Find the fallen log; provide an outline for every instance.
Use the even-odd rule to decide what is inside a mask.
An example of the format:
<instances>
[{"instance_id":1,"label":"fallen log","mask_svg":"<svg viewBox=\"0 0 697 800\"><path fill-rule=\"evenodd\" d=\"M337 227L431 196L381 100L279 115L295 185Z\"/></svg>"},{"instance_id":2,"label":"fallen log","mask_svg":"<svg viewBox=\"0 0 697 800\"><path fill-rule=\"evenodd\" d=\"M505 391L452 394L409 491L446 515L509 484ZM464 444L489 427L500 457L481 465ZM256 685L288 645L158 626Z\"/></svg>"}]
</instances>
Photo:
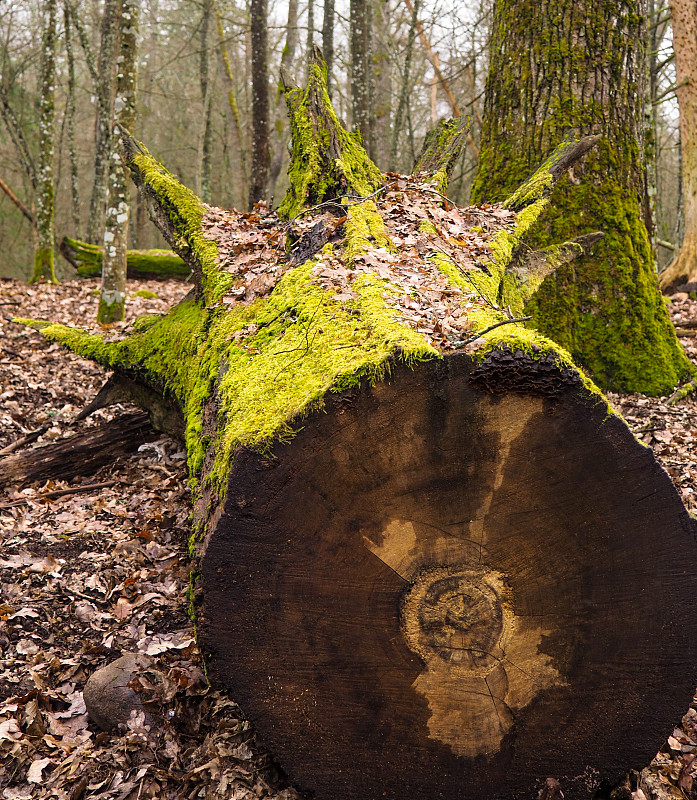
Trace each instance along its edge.
<instances>
[{"instance_id":1,"label":"fallen log","mask_svg":"<svg viewBox=\"0 0 697 800\"><path fill-rule=\"evenodd\" d=\"M186 280L190 274L190 270L180 256L173 252L159 249L149 250L127 250L127 278L134 280ZM60 241L59 250L64 257L77 271L78 278L89 278L101 276L103 253L103 247L79 241L66 236Z\"/></svg>"},{"instance_id":2,"label":"fallen log","mask_svg":"<svg viewBox=\"0 0 697 800\"><path fill-rule=\"evenodd\" d=\"M323 64L316 55L304 91L285 82L293 139L291 187L277 215L260 207L254 215L209 209L129 136L124 137L127 162L163 235L193 268L195 293L142 333L107 339L58 324L28 321L49 337L114 370L114 376L164 394L183 414L195 508L192 540L197 628L211 679L238 700L292 782L319 800L529 798L555 778L567 798L582 798L646 765L689 704L696 684L697 530L668 477L564 350L518 322L544 273L593 245L590 241L563 243L557 251L526 258L525 236L547 205L554 179L595 145L595 137L565 144L504 207L458 208L442 199L444 161L429 155L435 175L381 177L356 137L344 130L329 103Z\"/></svg>"},{"instance_id":3,"label":"fallen log","mask_svg":"<svg viewBox=\"0 0 697 800\"><path fill-rule=\"evenodd\" d=\"M112 420L52 444L39 446L21 453L0 457L0 487L11 484L23 485L52 479L71 480L76 477L91 475L100 468L136 451L140 445L155 439L160 435L152 426L145 412L123 414Z\"/></svg>"}]
</instances>

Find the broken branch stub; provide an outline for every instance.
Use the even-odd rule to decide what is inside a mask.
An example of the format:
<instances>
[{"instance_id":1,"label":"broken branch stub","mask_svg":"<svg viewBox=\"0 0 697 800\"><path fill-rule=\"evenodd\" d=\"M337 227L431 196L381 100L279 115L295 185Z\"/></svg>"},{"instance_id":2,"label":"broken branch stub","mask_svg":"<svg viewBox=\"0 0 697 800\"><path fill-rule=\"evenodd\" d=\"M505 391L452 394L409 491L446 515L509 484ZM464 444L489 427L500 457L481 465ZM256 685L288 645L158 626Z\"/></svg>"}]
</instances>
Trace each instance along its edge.
<instances>
[{"instance_id":1,"label":"broken branch stub","mask_svg":"<svg viewBox=\"0 0 697 800\"><path fill-rule=\"evenodd\" d=\"M425 173L429 175L440 191L444 192L455 164L466 143L471 124L471 117L461 117L443 120L426 135L422 148L412 171L414 175Z\"/></svg>"}]
</instances>

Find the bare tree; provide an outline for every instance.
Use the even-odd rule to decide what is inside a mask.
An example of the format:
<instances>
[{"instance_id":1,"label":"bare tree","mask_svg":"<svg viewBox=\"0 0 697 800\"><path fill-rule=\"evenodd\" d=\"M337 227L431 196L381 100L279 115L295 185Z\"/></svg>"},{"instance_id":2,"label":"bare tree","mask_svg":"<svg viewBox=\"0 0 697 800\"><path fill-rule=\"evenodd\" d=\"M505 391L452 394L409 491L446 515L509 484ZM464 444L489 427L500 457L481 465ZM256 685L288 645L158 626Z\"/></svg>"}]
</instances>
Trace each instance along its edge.
<instances>
[{"instance_id":1,"label":"bare tree","mask_svg":"<svg viewBox=\"0 0 697 800\"><path fill-rule=\"evenodd\" d=\"M327 88L330 98L332 94L332 80L334 57L334 36L335 14L335 0L325 0L323 11L322 44L322 48L327 70Z\"/></svg>"},{"instance_id":2,"label":"bare tree","mask_svg":"<svg viewBox=\"0 0 697 800\"><path fill-rule=\"evenodd\" d=\"M666 288L682 283L697 281L697 8L692 0L670 0L676 68L677 94L680 112L680 131L682 170L682 197L685 225L683 243L675 259L662 275L661 283Z\"/></svg>"},{"instance_id":3,"label":"bare tree","mask_svg":"<svg viewBox=\"0 0 697 800\"><path fill-rule=\"evenodd\" d=\"M353 127L359 130L365 143L369 144L370 136L371 117L370 108L370 79L371 75L370 64L370 0L350 0L350 81L352 108L352 117Z\"/></svg>"},{"instance_id":4,"label":"bare tree","mask_svg":"<svg viewBox=\"0 0 697 800\"><path fill-rule=\"evenodd\" d=\"M98 96L94 168L94 175L87 232L88 242L99 243L103 235L104 219L108 189L109 162L112 149L111 140L114 109L114 99L116 72L116 55L119 11L121 6L119 0L105 0L101 31L101 43L98 68L95 83L95 91ZM87 43L82 38L83 48Z\"/></svg>"},{"instance_id":5,"label":"bare tree","mask_svg":"<svg viewBox=\"0 0 697 800\"><path fill-rule=\"evenodd\" d=\"M269 170L269 98L268 83L267 0L250 0L251 34L252 102L252 152L248 201L250 207L256 202L266 199Z\"/></svg>"},{"instance_id":6,"label":"bare tree","mask_svg":"<svg viewBox=\"0 0 697 800\"><path fill-rule=\"evenodd\" d=\"M36 236L34 262L31 282L46 280L55 283L54 250L55 238L54 227L55 209L54 186L55 118L56 64L56 34L57 0L46 0L43 11L42 46L41 57L39 134L39 158L36 179Z\"/></svg>"},{"instance_id":7,"label":"bare tree","mask_svg":"<svg viewBox=\"0 0 697 800\"><path fill-rule=\"evenodd\" d=\"M124 129L134 133L136 118L137 60L138 44L138 4L132 0L121 0L121 14L120 18L118 71L115 104L116 114L109 180L109 194L105 225L101 288L97 318L99 322L110 323L124 318L129 217L129 180L124 169L119 141L119 136Z\"/></svg>"},{"instance_id":8,"label":"bare tree","mask_svg":"<svg viewBox=\"0 0 697 800\"><path fill-rule=\"evenodd\" d=\"M213 12L213 0L204 0L203 4L200 31L200 49L199 78L203 112L202 117L202 128L199 143L199 167L200 171L199 184L201 199L205 202L210 202L211 196L211 161L212 127L211 121L213 96L210 69L210 29Z\"/></svg>"}]
</instances>

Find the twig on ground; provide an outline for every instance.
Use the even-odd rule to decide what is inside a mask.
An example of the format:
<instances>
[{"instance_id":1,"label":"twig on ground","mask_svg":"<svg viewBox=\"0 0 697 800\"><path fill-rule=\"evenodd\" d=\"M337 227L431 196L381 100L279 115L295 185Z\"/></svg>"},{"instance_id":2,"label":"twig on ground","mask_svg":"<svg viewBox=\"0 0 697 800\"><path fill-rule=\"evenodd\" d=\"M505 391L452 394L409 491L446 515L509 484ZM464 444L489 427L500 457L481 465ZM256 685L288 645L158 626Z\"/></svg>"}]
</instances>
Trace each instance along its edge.
<instances>
[{"instance_id":1,"label":"twig on ground","mask_svg":"<svg viewBox=\"0 0 697 800\"><path fill-rule=\"evenodd\" d=\"M31 443L37 439L51 427L50 424L44 424L29 432L24 436L13 442L2 449L0 449L0 456L8 455L25 445Z\"/></svg>"}]
</instances>

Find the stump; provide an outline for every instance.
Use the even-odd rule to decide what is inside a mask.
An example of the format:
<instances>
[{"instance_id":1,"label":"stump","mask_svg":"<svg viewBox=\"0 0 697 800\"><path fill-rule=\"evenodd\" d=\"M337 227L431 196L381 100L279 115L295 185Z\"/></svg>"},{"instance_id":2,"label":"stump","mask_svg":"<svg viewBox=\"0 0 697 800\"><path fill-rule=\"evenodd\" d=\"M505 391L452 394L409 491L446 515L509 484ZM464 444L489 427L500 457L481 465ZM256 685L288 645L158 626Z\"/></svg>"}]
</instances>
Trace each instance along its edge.
<instances>
[{"instance_id":1,"label":"stump","mask_svg":"<svg viewBox=\"0 0 697 800\"><path fill-rule=\"evenodd\" d=\"M566 797L579 799L647 764L690 702L697 679L697 639L692 632L697 606L697 530L666 474L562 349L525 326L525 305L551 270L591 249L599 234L530 254L524 238L548 203L555 178L594 146L596 138L568 142L502 207L456 208L442 194L465 123L445 123L428 141L416 176L382 176L330 107L323 64L316 53L304 91L284 81L294 138L290 190L277 215L260 206L251 215L207 207L133 139L124 136L125 157L163 235L194 272L194 294L138 332L108 340L57 324L33 323L47 336L115 370L107 395L118 385L145 406L157 391L183 414L195 508L192 544L198 634L212 680L238 700L292 783L319 800L531 798L549 777L558 779Z\"/></svg>"}]
</instances>

